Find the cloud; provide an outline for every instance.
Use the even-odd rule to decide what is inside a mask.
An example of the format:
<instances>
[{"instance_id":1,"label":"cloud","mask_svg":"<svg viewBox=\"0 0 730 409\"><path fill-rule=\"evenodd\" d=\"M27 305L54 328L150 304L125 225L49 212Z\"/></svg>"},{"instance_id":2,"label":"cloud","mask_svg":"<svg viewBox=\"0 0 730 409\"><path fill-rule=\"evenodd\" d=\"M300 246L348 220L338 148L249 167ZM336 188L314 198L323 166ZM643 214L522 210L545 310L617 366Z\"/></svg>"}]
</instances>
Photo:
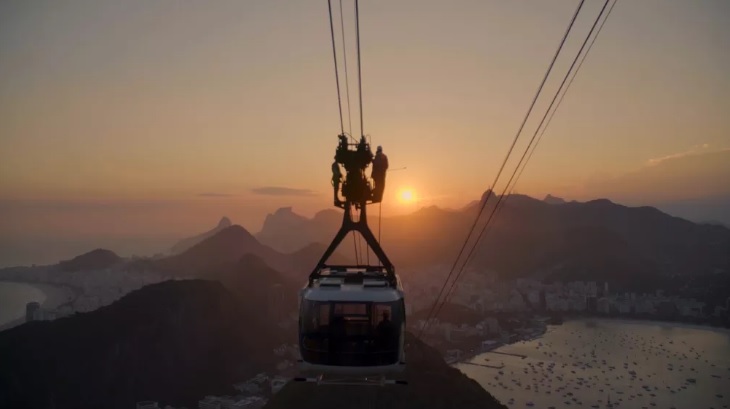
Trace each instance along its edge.
<instances>
[{"instance_id":1,"label":"cloud","mask_svg":"<svg viewBox=\"0 0 730 409\"><path fill-rule=\"evenodd\" d=\"M598 176L588 179L584 185L576 191L561 193L567 196L582 198L592 198L603 197L633 203L639 202L646 203L668 202L683 199L699 198L730 194L730 187L727 182L730 177L730 149L709 149L700 145L694 150L655 159L653 164L648 164L637 169L620 174Z\"/></svg>"},{"instance_id":2,"label":"cloud","mask_svg":"<svg viewBox=\"0 0 730 409\"><path fill-rule=\"evenodd\" d=\"M667 160L681 158L686 156L695 155L702 153L711 147L707 143L699 145L696 145L690 148L689 150L656 158L648 159L647 163L648 166L654 166L659 164Z\"/></svg>"},{"instance_id":3,"label":"cloud","mask_svg":"<svg viewBox=\"0 0 730 409\"><path fill-rule=\"evenodd\" d=\"M278 196L314 196L318 193L309 189L301 189L284 187L268 186L251 189L251 192L261 195Z\"/></svg>"},{"instance_id":4,"label":"cloud","mask_svg":"<svg viewBox=\"0 0 730 409\"><path fill-rule=\"evenodd\" d=\"M233 196L232 194L222 193L208 192L204 192L206 193L200 193L196 196L203 197L218 198L229 197Z\"/></svg>"}]
</instances>

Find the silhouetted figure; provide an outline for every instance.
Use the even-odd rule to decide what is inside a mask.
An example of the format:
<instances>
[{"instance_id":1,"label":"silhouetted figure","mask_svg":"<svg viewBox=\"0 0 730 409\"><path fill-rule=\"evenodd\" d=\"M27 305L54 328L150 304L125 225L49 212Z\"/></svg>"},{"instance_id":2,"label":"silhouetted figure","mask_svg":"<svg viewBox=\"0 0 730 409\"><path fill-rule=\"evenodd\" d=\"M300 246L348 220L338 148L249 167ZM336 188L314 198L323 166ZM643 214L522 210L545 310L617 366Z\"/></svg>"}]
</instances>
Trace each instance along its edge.
<instances>
[{"instance_id":1,"label":"silhouetted figure","mask_svg":"<svg viewBox=\"0 0 730 409\"><path fill-rule=\"evenodd\" d=\"M382 199L384 191L386 172L388 168L388 159L382 150L382 146L378 146L372 165L371 177L373 180L375 185L373 191L373 202L380 202Z\"/></svg>"},{"instance_id":2,"label":"silhouetted figure","mask_svg":"<svg viewBox=\"0 0 730 409\"><path fill-rule=\"evenodd\" d=\"M348 140L346 135L342 134L341 133L338 137L340 141L339 143L338 150L347 150L348 144Z\"/></svg>"},{"instance_id":3,"label":"silhouetted figure","mask_svg":"<svg viewBox=\"0 0 730 409\"><path fill-rule=\"evenodd\" d=\"M331 359L335 362L329 363L335 365L340 364L343 352L346 352L347 333L346 328L346 323L344 317L339 316L335 316L330 324L329 343L329 350Z\"/></svg>"},{"instance_id":4,"label":"silhouetted figure","mask_svg":"<svg viewBox=\"0 0 730 409\"><path fill-rule=\"evenodd\" d=\"M339 165L337 161L337 157L335 155L335 160L332 164L332 183L334 190L334 200L335 206L339 206L341 202L338 196L338 192L342 181L342 174Z\"/></svg>"},{"instance_id":5,"label":"silhouetted figure","mask_svg":"<svg viewBox=\"0 0 730 409\"><path fill-rule=\"evenodd\" d=\"M388 311L383 311L382 319L378 324L376 328L376 344L378 353L377 358L379 361L386 362L392 362L392 354L398 354L396 344L398 340L395 327L389 316L390 315Z\"/></svg>"}]
</instances>

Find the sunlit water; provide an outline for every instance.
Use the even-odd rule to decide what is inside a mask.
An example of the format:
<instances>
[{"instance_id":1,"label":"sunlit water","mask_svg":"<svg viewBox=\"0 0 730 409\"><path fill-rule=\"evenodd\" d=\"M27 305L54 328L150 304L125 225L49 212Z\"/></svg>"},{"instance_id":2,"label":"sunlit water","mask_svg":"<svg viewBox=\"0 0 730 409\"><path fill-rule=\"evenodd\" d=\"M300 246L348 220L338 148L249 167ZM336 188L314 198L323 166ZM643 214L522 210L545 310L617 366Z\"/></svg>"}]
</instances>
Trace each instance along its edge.
<instances>
[{"instance_id":1,"label":"sunlit water","mask_svg":"<svg viewBox=\"0 0 730 409\"><path fill-rule=\"evenodd\" d=\"M46 300L46 295L39 289L30 285L10 282L0 282L0 326L25 316L25 310L27 302L36 301L42 304Z\"/></svg>"},{"instance_id":2,"label":"sunlit water","mask_svg":"<svg viewBox=\"0 0 730 409\"><path fill-rule=\"evenodd\" d=\"M495 351L525 355L525 358L488 353L477 356L468 362L504 367L499 369L462 364L456 366L510 408L606 408L609 397L614 408L675 408L679 409L730 408L730 330L685 326L666 323L599 320L568 321L561 326L551 327L540 339L503 346Z\"/></svg>"}]
</instances>

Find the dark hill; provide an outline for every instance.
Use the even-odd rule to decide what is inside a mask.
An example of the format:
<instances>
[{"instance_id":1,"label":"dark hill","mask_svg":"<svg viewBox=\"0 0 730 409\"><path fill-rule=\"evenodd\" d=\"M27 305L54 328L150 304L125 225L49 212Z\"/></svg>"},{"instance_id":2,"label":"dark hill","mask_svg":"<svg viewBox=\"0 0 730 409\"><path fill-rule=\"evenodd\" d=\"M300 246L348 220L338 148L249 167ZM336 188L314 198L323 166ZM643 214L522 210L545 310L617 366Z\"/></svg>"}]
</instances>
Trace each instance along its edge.
<instances>
[{"instance_id":1,"label":"dark hill","mask_svg":"<svg viewBox=\"0 0 730 409\"><path fill-rule=\"evenodd\" d=\"M112 251L104 249L96 249L73 258L74 259L62 261L58 264L60 269L67 272L80 271L95 270L108 268L122 261L120 257Z\"/></svg>"},{"instance_id":2,"label":"dark hill","mask_svg":"<svg viewBox=\"0 0 730 409\"><path fill-rule=\"evenodd\" d=\"M389 386L384 388L355 386L319 386L307 383L289 383L268 402L264 409L338 409L345 408L352 409L379 408L418 409L449 409L453 408L470 409L496 409L506 408L476 382L466 376L458 370L447 365L437 351L408 334L406 351L408 362L404 376L409 381L409 386Z\"/></svg>"},{"instance_id":3,"label":"dark hill","mask_svg":"<svg viewBox=\"0 0 730 409\"><path fill-rule=\"evenodd\" d=\"M268 266L265 262L255 255L247 254L238 261L223 269L211 277L218 280L240 297L242 301L250 310L255 311L267 320L272 327L279 322L286 320L287 315L298 311L298 291L303 283L286 276Z\"/></svg>"},{"instance_id":4,"label":"dark hill","mask_svg":"<svg viewBox=\"0 0 730 409\"><path fill-rule=\"evenodd\" d=\"M239 299L217 282L197 280L184 281L170 281L145 287L127 295L117 302L92 312L47 322L32 322L0 333L0 408L131 408L137 401L152 399L171 404L192 406L206 394L231 393L231 384L245 379L274 363L271 348L279 342L272 326L257 310L244 307Z\"/></svg>"},{"instance_id":5,"label":"dark hill","mask_svg":"<svg viewBox=\"0 0 730 409\"><path fill-rule=\"evenodd\" d=\"M233 225L228 217L223 217L219 222L216 227L208 231L195 236L186 238L179 241L171 248L171 254L178 254L183 252L192 247L198 243L214 235L220 231L229 227Z\"/></svg>"}]
</instances>

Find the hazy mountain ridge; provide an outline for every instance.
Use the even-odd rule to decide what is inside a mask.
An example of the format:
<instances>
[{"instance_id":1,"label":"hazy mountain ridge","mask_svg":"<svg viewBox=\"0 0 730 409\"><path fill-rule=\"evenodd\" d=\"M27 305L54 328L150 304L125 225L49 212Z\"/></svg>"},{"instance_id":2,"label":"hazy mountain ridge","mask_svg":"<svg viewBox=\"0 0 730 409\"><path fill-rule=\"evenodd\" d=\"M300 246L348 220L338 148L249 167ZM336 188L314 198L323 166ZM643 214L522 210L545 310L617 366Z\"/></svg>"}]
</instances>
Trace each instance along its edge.
<instances>
[{"instance_id":1,"label":"hazy mountain ridge","mask_svg":"<svg viewBox=\"0 0 730 409\"><path fill-rule=\"evenodd\" d=\"M278 208L274 213L267 214L261 231L254 236L262 243L282 252L292 252L300 249L314 242L323 243L329 243L341 225L342 213L332 209L324 210L317 213L310 219L293 212L292 207Z\"/></svg>"},{"instance_id":2,"label":"hazy mountain ridge","mask_svg":"<svg viewBox=\"0 0 730 409\"><path fill-rule=\"evenodd\" d=\"M686 276L721 271L730 272L730 230L721 226L698 224L664 213L652 207L627 207L604 199L582 202L541 201L527 196L514 194L505 198L490 227L475 251L470 266L483 270L492 270L505 277L515 277L537 274L546 279L608 280L629 287L651 285L646 279L673 276ZM446 210L435 207L424 208L407 215L383 218L382 244L396 266L405 268L452 263L480 206L490 192L485 192L480 201L475 201L461 210ZM311 234L323 236L330 226L317 227L317 222L312 218L306 230L287 229L282 220L277 229L301 242L314 239ZM487 203L481 221L477 226L477 233L494 209L496 198L492 197ZM272 240L277 240L277 231L261 231ZM377 232L377 222L371 221L371 228Z\"/></svg>"},{"instance_id":3,"label":"hazy mountain ridge","mask_svg":"<svg viewBox=\"0 0 730 409\"><path fill-rule=\"evenodd\" d=\"M116 265L124 260L112 251L104 249L96 249L78 256L72 259L59 262L58 265L61 270L66 272L81 271L104 269Z\"/></svg>"},{"instance_id":4,"label":"hazy mountain ridge","mask_svg":"<svg viewBox=\"0 0 730 409\"><path fill-rule=\"evenodd\" d=\"M221 219L216 227L206 232L188 238L182 239L172 246L171 251L172 254L177 254L181 253L185 251L204 240L214 235L222 230L232 226L232 224L229 218L224 216Z\"/></svg>"},{"instance_id":5,"label":"hazy mountain ridge","mask_svg":"<svg viewBox=\"0 0 730 409\"><path fill-rule=\"evenodd\" d=\"M269 265L281 271L290 273L295 263L289 260L282 254L260 243L245 229L237 224L224 229L194 245L183 253L154 261L154 267L164 272L169 272L176 275L197 276L203 276L214 273L218 268L236 262L249 253L258 256Z\"/></svg>"}]
</instances>

